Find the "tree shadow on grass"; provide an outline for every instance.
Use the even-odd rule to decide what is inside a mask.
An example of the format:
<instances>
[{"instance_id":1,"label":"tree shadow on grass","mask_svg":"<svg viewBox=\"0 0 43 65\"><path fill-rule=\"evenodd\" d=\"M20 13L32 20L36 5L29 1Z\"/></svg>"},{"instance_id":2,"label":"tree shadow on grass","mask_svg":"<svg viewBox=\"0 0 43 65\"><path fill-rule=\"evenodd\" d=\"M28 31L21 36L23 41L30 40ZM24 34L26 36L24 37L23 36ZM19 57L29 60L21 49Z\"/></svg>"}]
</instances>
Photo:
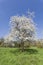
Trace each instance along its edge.
<instances>
[{"instance_id":1,"label":"tree shadow on grass","mask_svg":"<svg viewBox=\"0 0 43 65\"><path fill-rule=\"evenodd\" d=\"M24 49L24 51L28 52L30 54L37 54L38 52L38 50L36 49Z\"/></svg>"},{"instance_id":2,"label":"tree shadow on grass","mask_svg":"<svg viewBox=\"0 0 43 65\"><path fill-rule=\"evenodd\" d=\"M10 54L11 53L17 56L23 53L26 54L26 53L29 54L37 54L38 52L38 50L36 49L24 49L24 52L21 51L21 49L17 49L15 50L10 50Z\"/></svg>"}]
</instances>

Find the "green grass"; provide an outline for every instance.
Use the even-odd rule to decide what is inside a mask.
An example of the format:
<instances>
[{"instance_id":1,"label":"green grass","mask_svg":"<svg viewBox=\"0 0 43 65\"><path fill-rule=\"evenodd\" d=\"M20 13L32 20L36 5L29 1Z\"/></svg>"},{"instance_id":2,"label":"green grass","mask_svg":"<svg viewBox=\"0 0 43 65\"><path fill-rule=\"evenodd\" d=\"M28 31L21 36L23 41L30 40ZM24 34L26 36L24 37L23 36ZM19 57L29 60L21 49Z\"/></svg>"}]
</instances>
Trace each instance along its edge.
<instances>
[{"instance_id":1,"label":"green grass","mask_svg":"<svg viewBox=\"0 0 43 65\"><path fill-rule=\"evenodd\" d=\"M16 48L4 48L0 47L0 65L43 65L43 48L33 48L25 49L24 52L21 52L21 50Z\"/></svg>"}]
</instances>

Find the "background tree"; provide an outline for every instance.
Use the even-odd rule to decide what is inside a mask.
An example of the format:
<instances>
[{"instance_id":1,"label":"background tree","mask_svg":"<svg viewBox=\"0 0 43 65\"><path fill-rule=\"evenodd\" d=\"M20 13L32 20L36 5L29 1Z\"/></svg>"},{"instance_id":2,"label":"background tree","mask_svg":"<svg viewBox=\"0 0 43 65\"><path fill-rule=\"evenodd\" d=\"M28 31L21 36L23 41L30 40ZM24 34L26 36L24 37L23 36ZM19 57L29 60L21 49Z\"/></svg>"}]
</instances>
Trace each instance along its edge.
<instances>
[{"instance_id":1,"label":"background tree","mask_svg":"<svg viewBox=\"0 0 43 65\"><path fill-rule=\"evenodd\" d=\"M0 45L3 46L4 44L4 38L0 38Z\"/></svg>"}]
</instances>

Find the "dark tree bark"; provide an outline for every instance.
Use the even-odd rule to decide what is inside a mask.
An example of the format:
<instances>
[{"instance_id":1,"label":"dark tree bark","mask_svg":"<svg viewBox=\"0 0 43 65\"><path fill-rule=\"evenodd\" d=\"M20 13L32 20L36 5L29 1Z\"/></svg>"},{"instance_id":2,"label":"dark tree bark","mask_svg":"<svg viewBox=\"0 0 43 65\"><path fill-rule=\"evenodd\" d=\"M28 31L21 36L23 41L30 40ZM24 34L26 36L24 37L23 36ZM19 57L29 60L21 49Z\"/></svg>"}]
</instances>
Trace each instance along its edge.
<instances>
[{"instance_id":1,"label":"dark tree bark","mask_svg":"<svg viewBox=\"0 0 43 65\"><path fill-rule=\"evenodd\" d=\"M23 53L24 50L24 43L22 39L21 44L21 49Z\"/></svg>"}]
</instances>

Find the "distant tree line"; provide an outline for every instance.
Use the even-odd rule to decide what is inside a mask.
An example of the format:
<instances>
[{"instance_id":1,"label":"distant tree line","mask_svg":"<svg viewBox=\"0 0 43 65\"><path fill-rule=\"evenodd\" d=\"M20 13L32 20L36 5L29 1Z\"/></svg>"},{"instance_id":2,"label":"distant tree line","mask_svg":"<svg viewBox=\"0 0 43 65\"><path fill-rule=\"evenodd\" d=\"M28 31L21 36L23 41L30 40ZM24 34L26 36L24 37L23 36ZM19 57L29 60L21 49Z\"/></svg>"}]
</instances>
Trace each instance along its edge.
<instances>
[{"instance_id":1,"label":"distant tree line","mask_svg":"<svg viewBox=\"0 0 43 65\"><path fill-rule=\"evenodd\" d=\"M31 46L41 48L43 48L43 39L37 39L39 40L35 40L31 42L30 40L30 42L28 41L24 42L24 48L31 47ZM5 44L5 39L4 38L0 38L0 47L16 47L20 48L21 46L21 44L14 41L6 42Z\"/></svg>"}]
</instances>

